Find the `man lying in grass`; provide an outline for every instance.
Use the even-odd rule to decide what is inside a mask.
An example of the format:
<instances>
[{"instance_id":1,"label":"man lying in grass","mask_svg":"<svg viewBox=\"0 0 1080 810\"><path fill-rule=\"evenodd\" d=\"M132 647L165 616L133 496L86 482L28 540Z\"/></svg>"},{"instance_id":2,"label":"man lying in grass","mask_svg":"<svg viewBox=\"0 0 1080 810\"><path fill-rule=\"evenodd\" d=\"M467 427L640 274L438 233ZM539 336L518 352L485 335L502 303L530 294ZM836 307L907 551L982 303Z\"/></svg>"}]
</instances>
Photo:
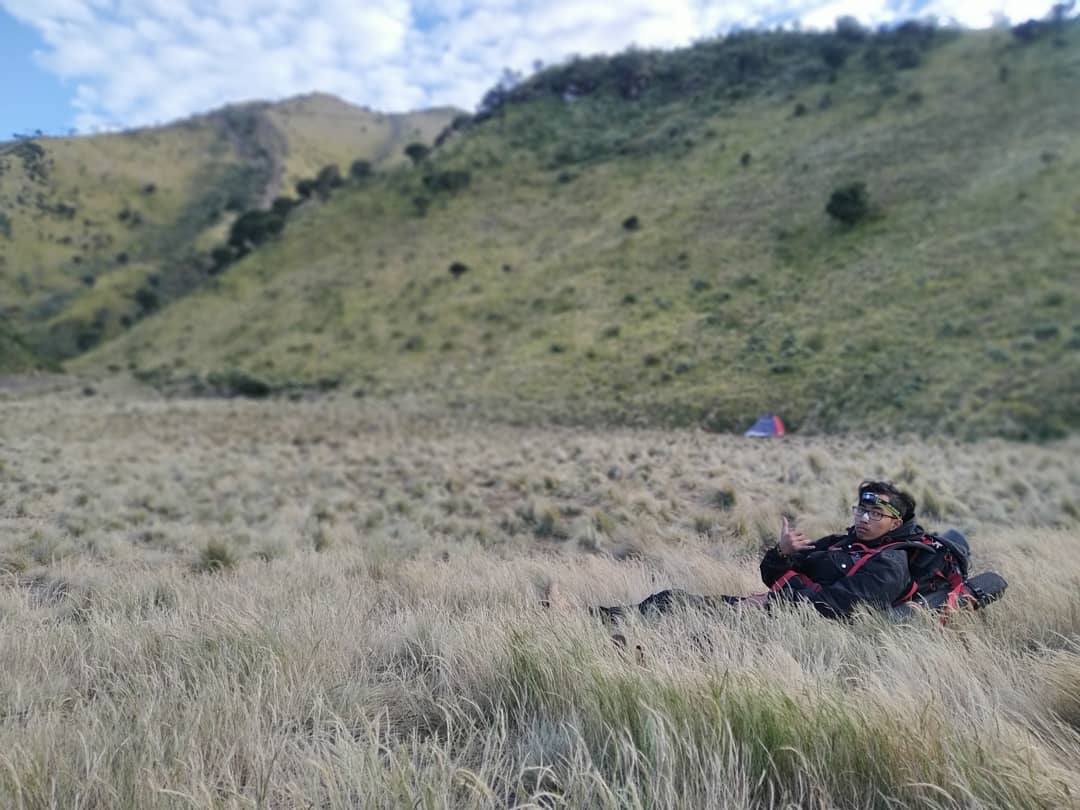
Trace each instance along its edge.
<instances>
[{"instance_id":1,"label":"man lying in grass","mask_svg":"<svg viewBox=\"0 0 1080 810\"><path fill-rule=\"evenodd\" d=\"M770 592L745 596L703 596L670 589L651 595L635 607L643 615L657 615L679 607L716 608L733 604L768 606L779 601L810 603L822 615L833 618L846 617L862 604L885 610L907 601L926 585L933 588L954 589L958 599L966 570L966 540L962 552L950 548L940 552L943 561L948 554L965 557L962 562L948 557L950 570L924 570L930 562L940 568L942 564L918 555L940 553L931 546L923 528L916 522L914 497L885 481L866 481L859 486L857 505L851 506L855 523L843 533L829 535L813 541L791 527L785 517L778 544L767 551L760 565L763 580ZM597 607L594 612L609 621L620 618L636 606ZM918 570L912 571L912 562L919 562Z\"/></svg>"}]
</instances>

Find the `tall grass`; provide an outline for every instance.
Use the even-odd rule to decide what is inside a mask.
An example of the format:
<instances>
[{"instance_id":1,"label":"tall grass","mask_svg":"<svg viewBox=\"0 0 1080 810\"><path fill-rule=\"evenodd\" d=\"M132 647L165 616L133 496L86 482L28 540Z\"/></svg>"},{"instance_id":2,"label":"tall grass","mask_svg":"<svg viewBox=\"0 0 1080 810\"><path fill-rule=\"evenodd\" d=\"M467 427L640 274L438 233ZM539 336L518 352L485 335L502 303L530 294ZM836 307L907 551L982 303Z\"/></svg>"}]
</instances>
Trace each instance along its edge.
<instances>
[{"instance_id":1,"label":"tall grass","mask_svg":"<svg viewBox=\"0 0 1080 810\"><path fill-rule=\"evenodd\" d=\"M1075 600L1077 523L1059 504L1078 483L1075 442L1044 446L836 440L759 443L694 433L515 430L367 406L52 400L0 403L0 806L18 808L688 807L1049 808L1076 806L1080 758L1080 611ZM626 624L624 650L581 607L635 600L666 586L727 593L755 589L758 528L787 511L806 527L841 527L848 494L863 475L889 475L934 489L947 513L934 527L956 524L970 531L979 568L994 567L1012 583L1003 602L940 627L931 616L902 622L867 613L846 624L829 622L808 611L690 613ZM540 500L568 526L567 537L539 534L516 508ZM563 602L543 610L539 593L557 581ZM223 549L229 566L199 566L210 547ZM707 531L699 532L693 516L710 515ZM315 533L333 540L316 550Z\"/></svg>"}]
</instances>

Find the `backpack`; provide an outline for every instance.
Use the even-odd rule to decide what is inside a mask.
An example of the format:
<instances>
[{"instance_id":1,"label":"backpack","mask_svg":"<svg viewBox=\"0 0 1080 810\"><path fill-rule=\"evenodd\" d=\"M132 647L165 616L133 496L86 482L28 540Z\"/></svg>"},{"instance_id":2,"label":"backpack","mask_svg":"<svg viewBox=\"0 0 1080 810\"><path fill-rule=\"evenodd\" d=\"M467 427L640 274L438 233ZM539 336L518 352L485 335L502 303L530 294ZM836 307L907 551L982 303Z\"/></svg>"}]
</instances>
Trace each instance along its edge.
<instances>
[{"instance_id":1,"label":"backpack","mask_svg":"<svg viewBox=\"0 0 1080 810\"><path fill-rule=\"evenodd\" d=\"M999 598L1007 587L1007 582L999 574L988 572L969 578L971 557L970 546L965 536L954 528L939 534L925 534L918 540L887 543L874 551L880 551L889 548L903 548L907 551L912 583L908 591L892 604L894 610L906 615L917 607L948 612L967 607L978 609ZM866 555L847 574L854 573L871 555Z\"/></svg>"}]
</instances>

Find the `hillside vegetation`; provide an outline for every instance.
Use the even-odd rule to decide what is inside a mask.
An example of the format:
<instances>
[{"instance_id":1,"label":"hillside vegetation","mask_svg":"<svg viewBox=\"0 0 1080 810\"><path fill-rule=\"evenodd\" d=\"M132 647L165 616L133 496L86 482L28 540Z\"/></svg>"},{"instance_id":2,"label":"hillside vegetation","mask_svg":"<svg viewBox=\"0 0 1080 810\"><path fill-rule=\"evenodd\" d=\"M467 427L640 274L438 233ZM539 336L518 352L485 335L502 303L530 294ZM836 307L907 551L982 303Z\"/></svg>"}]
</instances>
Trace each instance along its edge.
<instances>
[{"instance_id":1,"label":"hillside vegetation","mask_svg":"<svg viewBox=\"0 0 1080 810\"><path fill-rule=\"evenodd\" d=\"M34 370L43 365L42 361L37 357L22 342L5 324L0 323L0 374L20 373Z\"/></svg>"},{"instance_id":2,"label":"hillside vegetation","mask_svg":"<svg viewBox=\"0 0 1080 810\"><path fill-rule=\"evenodd\" d=\"M129 328L133 323L193 290L219 270L211 253L227 237L232 222L244 211L267 207L278 195L296 195L295 184L333 165L344 176L354 160L363 159L376 171L406 160L401 149L412 141L429 142L453 117L453 110L434 110L408 115L383 115L352 106L330 96L312 95L275 104L257 103L238 105L164 127L88 137L22 139L0 145L0 317L44 358L72 357Z\"/></svg>"},{"instance_id":3,"label":"hillside vegetation","mask_svg":"<svg viewBox=\"0 0 1080 810\"><path fill-rule=\"evenodd\" d=\"M1080 426L1080 285L1080 106L1080 26L1063 23L1016 31L951 32L913 24L873 35L849 25L832 34L747 33L669 53L634 51L548 69L514 88L495 88L473 120L460 119L427 158L290 216L283 234L232 267L203 292L170 308L73 365L80 370L131 369L148 379L197 391L262 393L334 386L359 395L411 394L507 415L738 428L766 409L778 411L798 430L832 430L880 425L972 435L1052 436ZM854 188L855 218L842 223L824 212L833 192Z\"/></svg>"}]
</instances>

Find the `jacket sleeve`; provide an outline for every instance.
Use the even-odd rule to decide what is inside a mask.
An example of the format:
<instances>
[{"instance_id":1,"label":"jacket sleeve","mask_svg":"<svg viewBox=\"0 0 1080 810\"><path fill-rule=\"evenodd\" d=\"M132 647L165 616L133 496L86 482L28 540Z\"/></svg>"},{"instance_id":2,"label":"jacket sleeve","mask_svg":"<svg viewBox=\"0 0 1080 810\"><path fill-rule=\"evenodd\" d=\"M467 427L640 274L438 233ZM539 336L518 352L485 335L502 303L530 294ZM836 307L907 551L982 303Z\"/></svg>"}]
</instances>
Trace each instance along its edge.
<instances>
[{"instance_id":1,"label":"jacket sleeve","mask_svg":"<svg viewBox=\"0 0 1080 810\"><path fill-rule=\"evenodd\" d=\"M771 547L765 554L760 564L761 577L765 585L771 588L774 583L785 573L790 569L792 559L783 557L780 553L778 547Z\"/></svg>"},{"instance_id":2,"label":"jacket sleeve","mask_svg":"<svg viewBox=\"0 0 1080 810\"><path fill-rule=\"evenodd\" d=\"M850 615L859 604L867 604L885 609L889 607L906 592L911 582L906 552L902 548L884 551L874 555L853 575L843 578L828 586L822 586L808 583L798 578L792 578L781 588L770 594L770 600L808 601L824 616L836 618Z\"/></svg>"},{"instance_id":3,"label":"jacket sleeve","mask_svg":"<svg viewBox=\"0 0 1080 810\"><path fill-rule=\"evenodd\" d=\"M766 586L771 588L778 579L790 570L799 571L802 562L810 552L793 554L789 557L785 557L780 554L778 546L774 546L766 552L760 564L760 569L762 580ZM823 550L844 537L841 535L829 535L815 540L813 551Z\"/></svg>"}]
</instances>

